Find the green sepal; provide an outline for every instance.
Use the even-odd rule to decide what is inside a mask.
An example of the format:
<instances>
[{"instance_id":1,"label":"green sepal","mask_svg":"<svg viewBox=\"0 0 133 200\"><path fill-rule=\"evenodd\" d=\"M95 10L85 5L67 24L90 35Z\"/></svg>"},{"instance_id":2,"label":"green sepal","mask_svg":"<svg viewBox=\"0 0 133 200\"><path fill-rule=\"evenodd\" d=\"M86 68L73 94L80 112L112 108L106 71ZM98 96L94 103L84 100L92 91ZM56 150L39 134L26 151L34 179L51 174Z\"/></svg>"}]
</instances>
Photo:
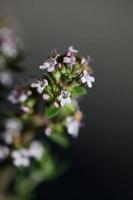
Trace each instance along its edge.
<instances>
[{"instance_id":1,"label":"green sepal","mask_svg":"<svg viewBox=\"0 0 133 200\"><path fill-rule=\"evenodd\" d=\"M55 116L59 113L60 109L61 108L57 108L53 106L51 106L45 109L45 113L46 117L50 118Z\"/></svg>"},{"instance_id":2,"label":"green sepal","mask_svg":"<svg viewBox=\"0 0 133 200\"><path fill-rule=\"evenodd\" d=\"M70 90L70 91L73 97L74 96L80 96L88 94L87 93L87 91L85 87L83 86L74 86L76 87L72 87Z\"/></svg>"},{"instance_id":3,"label":"green sepal","mask_svg":"<svg viewBox=\"0 0 133 200\"><path fill-rule=\"evenodd\" d=\"M68 139L64 134L60 133L52 133L49 137L53 142L65 148L67 148L69 146L69 142Z\"/></svg>"}]
</instances>

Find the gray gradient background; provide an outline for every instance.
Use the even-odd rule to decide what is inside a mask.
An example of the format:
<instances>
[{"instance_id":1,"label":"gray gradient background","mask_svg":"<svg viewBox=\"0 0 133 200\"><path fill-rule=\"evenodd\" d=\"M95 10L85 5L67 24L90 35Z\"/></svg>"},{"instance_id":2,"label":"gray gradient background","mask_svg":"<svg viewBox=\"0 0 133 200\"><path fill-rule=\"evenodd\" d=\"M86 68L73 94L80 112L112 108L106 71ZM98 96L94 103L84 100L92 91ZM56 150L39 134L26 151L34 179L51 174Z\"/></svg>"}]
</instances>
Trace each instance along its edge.
<instances>
[{"instance_id":1,"label":"gray gradient background","mask_svg":"<svg viewBox=\"0 0 133 200\"><path fill-rule=\"evenodd\" d=\"M27 67L27 71L24 76L26 80L35 75L39 75L37 66L41 64L52 49L56 48L62 51L70 45L74 45L75 48L80 49L81 54L90 55L95 60L93 64L96 78L96 82L93 88L88 91L88 96L81 101L81 106L85 113L86 119L85 127L80 132L80 136L74 143L73 147L76 170L78 171L76 175L70 175L66 182L64 177L64 183L71 182L76 176L76 181L80 182L78 186L81 190L75 193L71 191L73 197L79 196L83 197L87 194L89 199L133 199L133 134L133 75L133 0L73 0L71 1L57 0L2 0L13 8L13 11L20 21L25 32L26 43L29 48L29 56L26 61Z\"/></svg>"}]
</instances>

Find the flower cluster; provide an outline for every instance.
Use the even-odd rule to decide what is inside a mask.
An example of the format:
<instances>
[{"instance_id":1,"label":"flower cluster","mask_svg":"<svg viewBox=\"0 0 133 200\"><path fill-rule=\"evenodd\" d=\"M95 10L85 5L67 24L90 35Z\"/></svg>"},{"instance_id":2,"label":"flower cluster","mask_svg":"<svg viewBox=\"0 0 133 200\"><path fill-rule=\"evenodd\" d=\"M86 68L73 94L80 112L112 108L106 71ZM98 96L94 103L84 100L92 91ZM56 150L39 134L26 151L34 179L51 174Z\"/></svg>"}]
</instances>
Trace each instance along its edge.
<instances>
[{"instance_id":1,"label":"flower cluster","mask_svg":"<svg viewBox=\"0 0 133 200\"><path fill-rule=\"evenodd\" d=\"M45 180L55 176L55 174L59 174L59 170L56 165L60 162L57 155L57 157L53 155L52 144L59 145L63 148L67 148L69 145L69 137L77 137L79 133L79 130L82 125L82 112L79 107L78 102L78 97L85 95L87 91L86 88L91 88L95 80L92 74L93 72L90 65L91 59L89 56L87 58L80 56L78 51L71 46L70 46L64 54L60 54L55 51L53 51L51 56L47 58L45 62L38 68L42 71L42 76L38 80L32 81L19 87L14 88L7 97L8 101L11 103L12 109L7 110L7 112L4 116L4 124L1 128L0 139L0 175L7 172L3 169L10 169L10 168L16 172L12 182L14 190L17 194L16 199L25 199L25 192L29 193L39 182L45 178ZM19 52L18 43L14 39L13 32L5 29L0 32L0 56L8 57L13 61L18 56ZM3 75L0 72L0 82L4 84L10 80L9 86L11 81L7 74ZM22 182L26 185L27 189L24 191ZM18 176L20 172L22 176ZM3 37L6 39L1 39ZM24 192L24 194L20 192ZM64 157L63 162L64 164Z\"/></svg>"},{"instance_id":2,"label":"flower cluster","mask_svg":"<svg viewBox=\"0 0 133 200\"><path fill-rule=\"evenodd\" d=\"M19 68L19 66L18 66L20 61L23 56L24 52L24 47L23 43L21 39L18 35L20 35L16 32L18 32L18 27L14 20L9 20L9 18L7 15L6 17L0 18L0 84L5 87L9 88L13 83L13 75L12 70ZM11 19L13 19L12 17Z\"/></svg>"},{"instance_id":3,"label":"flower cluster","mask_svg":"<svg viewBox=\"0 0 133 200\"><path fill-rule=\"evenodd\" d=\"M43 65L39 66L40 69L44 71L43 74L43 79L31 84L31 87L37 89L37 92L42 94L42 98L47 101L53 101L56 107L60 106L64 106L66 104L70 104L73 94L71 90L75 87L79 87L86 84L90 89L95 80L93 76L92 75L91 76L92 72L90 65L91 58L90 57L84 58L86 57L80 57L77 50L75 50L71 45L63 56L59 54L55 51L53 55L44 62Z\"/></svg>"}]
</instances>

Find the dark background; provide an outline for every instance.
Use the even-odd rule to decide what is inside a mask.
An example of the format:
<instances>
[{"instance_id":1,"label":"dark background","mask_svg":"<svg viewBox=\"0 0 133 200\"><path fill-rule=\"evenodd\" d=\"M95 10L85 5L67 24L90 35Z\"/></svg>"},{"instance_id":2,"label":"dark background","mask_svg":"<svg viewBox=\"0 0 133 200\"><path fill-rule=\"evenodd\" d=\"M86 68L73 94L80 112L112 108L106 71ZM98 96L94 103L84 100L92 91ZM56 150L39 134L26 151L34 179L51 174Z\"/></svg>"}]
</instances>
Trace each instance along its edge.
<instances>
[{"instance_id":1,"label":"dark background","mask_svg":"<svg viewBox=\"0 0 133 200\"><path fill-rule=\"evenodd\" d=\"M64 175L53 183L45 183L40 186L37 199L69 199L74 198L96 200L102 199L111 200L120 199L124 200L133 199L133 114L133 79L132 75L133 71L133 0L127 0L63 0L0 0L11 6L13 13L20 21L25 32L25 38L26 44L29 49L29 56L25 61L26 66L25 80L28 80L40 73L38 66L42 63L53 48L57 48L62 52L70 45L74 45L75 48L80 49L81 54L90 55L94 58L93 67L95 72L96 82L92 90L89 89L87 97L82 99L81 106L85 114L85 126L81 129L79 138L72 143L72 157L73 163L71 169ZM23 77L18 81L23 82Z\"/></svg>"}]
</instances>

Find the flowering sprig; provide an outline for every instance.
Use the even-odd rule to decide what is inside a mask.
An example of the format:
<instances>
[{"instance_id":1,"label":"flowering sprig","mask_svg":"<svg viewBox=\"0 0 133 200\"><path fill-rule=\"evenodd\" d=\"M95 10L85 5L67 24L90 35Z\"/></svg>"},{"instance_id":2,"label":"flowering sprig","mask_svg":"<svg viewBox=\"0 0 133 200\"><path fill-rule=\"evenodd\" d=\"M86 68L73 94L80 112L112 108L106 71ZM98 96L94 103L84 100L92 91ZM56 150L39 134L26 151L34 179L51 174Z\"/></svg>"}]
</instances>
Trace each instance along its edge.
<instances>
[{"instance_id":1,"label":"flowering sprig","mask_svg":"<svg viewBox=\"0 0 133 200\"><path fill-rule=\"evenodd\" d=\"M30 169L30 176L32 176L34 170L36 171L38 165L38 170L43 171L49 162L48 158L51 160L50 151L49 152L50 146L49 140L64 147L68 147L69 143L69 136L77 137L82 123L82 117L83 115L79 107L77 99L79 97L86 94L86 85L90 88L95 80L92 74L92 70L90 64L91 59L80 56L78 51L71 46L63 55L58 54L55 50L52 54L39 68L42 72L42 77L39 79L20 87L14 89L8 97L8 99L12 104L14 109L11 115L5 121L4 131L1 134L0 143L1 141L0 150L0 163L8 163L17 169ZM50 160L52 166L51 170L47 176L49 176L55 170L54 163ZM46 178L46 174L41 174L38 178L39 181L44 175Z\"/></svg>"}]
</instances>

